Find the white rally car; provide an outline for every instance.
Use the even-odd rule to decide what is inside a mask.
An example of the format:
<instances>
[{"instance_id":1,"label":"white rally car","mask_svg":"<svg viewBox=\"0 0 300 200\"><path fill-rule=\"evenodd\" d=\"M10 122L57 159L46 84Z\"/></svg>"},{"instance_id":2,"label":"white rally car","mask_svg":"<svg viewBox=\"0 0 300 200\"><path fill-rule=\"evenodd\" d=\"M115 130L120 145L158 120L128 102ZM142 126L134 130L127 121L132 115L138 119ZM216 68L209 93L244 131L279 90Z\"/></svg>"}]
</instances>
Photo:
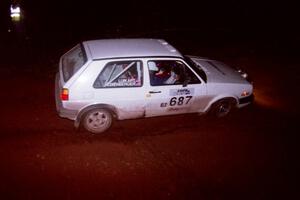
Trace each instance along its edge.
<instances>
[{"instance_id":1,"label":"white rally car","mask_svg":"<svg viewBox=\"0 0 300 200\"><path fill-rule=\"evenodd\" d=\"M59 71L56 76L55 90L56 94L56 105L59 116L70 119L75 121L75 127L81 126L93 133L101 133L110 128L114 119L119 120L188 113L205 113L209 111L219 118L228 114L232 108L239 108L253 102L253 86L247 79L246 73L232 68L218 61L192 56L184 56L164 40L158 39L107 39L100 40L85 41L77 45L61 57L59 64Z\"/></svg>"}]
</instances>

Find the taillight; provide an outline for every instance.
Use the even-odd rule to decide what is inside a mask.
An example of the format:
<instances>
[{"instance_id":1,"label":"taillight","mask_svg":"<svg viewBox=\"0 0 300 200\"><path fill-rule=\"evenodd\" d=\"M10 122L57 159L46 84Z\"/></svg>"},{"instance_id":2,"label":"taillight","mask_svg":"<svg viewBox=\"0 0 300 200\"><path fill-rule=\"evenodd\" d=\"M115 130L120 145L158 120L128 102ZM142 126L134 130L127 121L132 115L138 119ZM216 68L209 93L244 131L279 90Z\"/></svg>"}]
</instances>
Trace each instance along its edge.
<instances>
[{"instance_id":1,"label":"taillight","mask_svg":"<svg viewBox=\"0 0 300 200\"><path fill-rule=\"evenodd\" d=\"M68 89L64 88L61 90L61 94L60 97L61 95L61 100L66 101L69 99L69 93Z\"/></svg>"}]
</instances>

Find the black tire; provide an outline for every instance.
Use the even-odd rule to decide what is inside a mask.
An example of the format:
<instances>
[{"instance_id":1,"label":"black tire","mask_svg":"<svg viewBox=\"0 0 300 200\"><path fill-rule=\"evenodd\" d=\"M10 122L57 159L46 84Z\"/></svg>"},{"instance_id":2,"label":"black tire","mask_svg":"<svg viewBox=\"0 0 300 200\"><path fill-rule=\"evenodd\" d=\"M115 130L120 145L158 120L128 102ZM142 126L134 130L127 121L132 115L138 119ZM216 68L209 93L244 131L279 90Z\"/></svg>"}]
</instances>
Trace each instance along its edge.
<instances>
[{"instance_id":1,"label":"black tire","mask_svg":"<svg viewBox=\"0 0 300 200\"><path fill-rule=\"evenodd\" d=\"M97 108L89 111L85 114L81 122L84 129L92 133L96 134L103 133L109 129L112 125L113 121L113 116L109 110L101 108Z\"/></svg>"},{"instance_id":2,"label":"black tire","mask_svg":"<svg viewBox=\"0 0 300 200\"><path fill-rule=\"evenodd\" d=\"M234 101L230 99L223 99L221 100L220 100L215 103L214 103L212 108L211 113L214 117L221 118L227 116L232 110L234 106Z\"/></svg>"}]
</instances>

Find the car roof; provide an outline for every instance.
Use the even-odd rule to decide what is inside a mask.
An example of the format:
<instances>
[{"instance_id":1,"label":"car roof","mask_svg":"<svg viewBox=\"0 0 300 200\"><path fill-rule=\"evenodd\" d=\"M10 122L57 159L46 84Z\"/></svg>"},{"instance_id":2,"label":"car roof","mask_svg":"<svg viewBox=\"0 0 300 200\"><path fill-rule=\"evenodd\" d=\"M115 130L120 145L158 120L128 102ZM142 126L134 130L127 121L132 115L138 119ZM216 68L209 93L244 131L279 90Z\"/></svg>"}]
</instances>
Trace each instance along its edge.
<instances>
[{"instance_id":1,"label":"car roof","mask_svg":"<svg viewBox=\"0 0 300 200\"><path fill-rule=\"evenodd\" d=\"M183 57L180 52L171 45L162 39L103 39L99 40L91 40L82 42L84 47L88 50L93 60L96 59L119 58L130 57L179 57Z\"/></svg>"}]
</instances>

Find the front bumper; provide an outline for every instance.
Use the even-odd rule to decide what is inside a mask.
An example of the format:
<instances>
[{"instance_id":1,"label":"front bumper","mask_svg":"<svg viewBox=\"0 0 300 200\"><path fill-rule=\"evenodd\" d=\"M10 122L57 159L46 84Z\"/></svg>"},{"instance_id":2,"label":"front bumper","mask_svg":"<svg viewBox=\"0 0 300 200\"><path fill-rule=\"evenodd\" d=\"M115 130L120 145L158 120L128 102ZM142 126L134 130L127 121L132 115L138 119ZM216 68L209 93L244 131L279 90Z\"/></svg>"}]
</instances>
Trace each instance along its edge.
<instances>
[{"instance_id":1,"label":"front bumper","mask_svg":"<svg viewBox=\"0 0 300 200\"><path fill-rule=\"evenodd\" d=\"M254 101L254 96L252 93L251 95L246 97L242 98L239 99L239 103L238 107L242 107L248 105Z\"/></svg>"},{"instance_id":2,"label":"front bumper","mask_svg":"<svg viewBox=\"0 0 300 200\"><path fill-rule=\"evenodd\" d=\"M252 93L251 95L246 97L242 98L239 99L239 104L252 103L254 100L254 96Z\"/></svg>"}]
</instances>

